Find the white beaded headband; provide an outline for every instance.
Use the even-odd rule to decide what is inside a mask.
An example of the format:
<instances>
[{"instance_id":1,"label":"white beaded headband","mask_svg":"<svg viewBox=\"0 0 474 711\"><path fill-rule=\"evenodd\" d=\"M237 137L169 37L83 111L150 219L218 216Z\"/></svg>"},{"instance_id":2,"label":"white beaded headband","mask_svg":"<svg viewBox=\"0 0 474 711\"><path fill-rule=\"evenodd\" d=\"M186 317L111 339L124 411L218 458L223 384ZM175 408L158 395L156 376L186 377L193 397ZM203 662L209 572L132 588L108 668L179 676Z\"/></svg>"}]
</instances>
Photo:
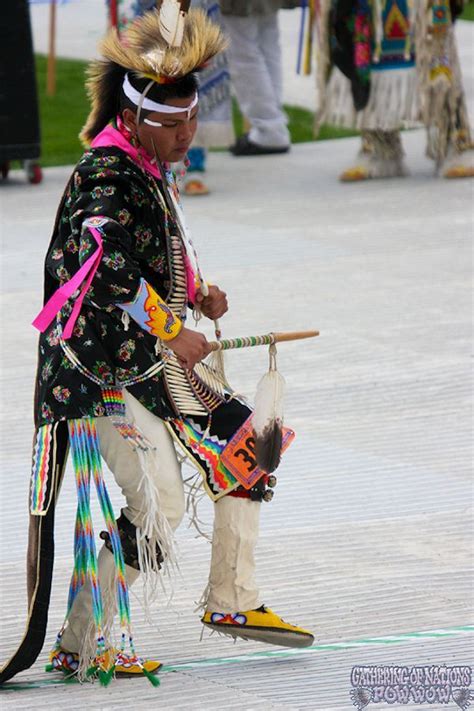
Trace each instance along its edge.
<instances>
[{"instance_id":1,"label":"white beaded headband","mask_svg":"<svg viewBox=\"0 0 474 711\"><path fill-rule=\"evenodd\" d=\"M159 103L145 97L155 82L151 80L142 93L135 89L130 82L126 73L122 87L125 94L130 101L137 106L137 123L139 123L139 117L142 109L149 111L169 114L173 114L186 112L188 121L192 110L198 103L198 94L196 92L191 103L184 107L180 107ZM161 127L161 123L152 121L146 118L143 121L149 125Z\"/></svg>"}]
</instances>

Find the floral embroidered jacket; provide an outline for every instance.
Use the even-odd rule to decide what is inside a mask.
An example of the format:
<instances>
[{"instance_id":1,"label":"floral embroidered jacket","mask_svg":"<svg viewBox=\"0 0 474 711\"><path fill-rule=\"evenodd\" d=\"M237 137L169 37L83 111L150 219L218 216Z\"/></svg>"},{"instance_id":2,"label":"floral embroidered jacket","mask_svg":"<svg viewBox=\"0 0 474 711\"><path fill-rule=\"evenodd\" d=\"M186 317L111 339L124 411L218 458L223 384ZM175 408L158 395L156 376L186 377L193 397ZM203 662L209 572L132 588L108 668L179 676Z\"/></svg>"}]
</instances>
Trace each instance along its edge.
<instances>
[{"instance_id":1,"label":"floral embroidered jacket","mask_svg":"<svg viewBox=\"0 0 474 711\"><path fill-rule=\"evenodd\" d=\"M158 198L159 181L143 170L121 148L108 146L88 150L76 166L67 186L58 210L53 234L45 261L45 303L59 286L72 277L96 249L92 236L83 224L86 218L100 215L109 218L102 229L103 249L102 258L86 296L68 345L83 365L105 384L123 383L142 374L159 361L155 352L156 340L131 319L123 318L124 312L117 304L130 302L134 298L143 277L165 301L170 285L170 272L167 230L176 231L171 216ZM72 308L69 301L40 338L35 404L35 418L37 426L59 420L104 414L101 387L74 367L61 346L60 335ZM173 413L160 374L126 387L150 410L161 417L171 417Z\"/></svg>"}]
</instances>

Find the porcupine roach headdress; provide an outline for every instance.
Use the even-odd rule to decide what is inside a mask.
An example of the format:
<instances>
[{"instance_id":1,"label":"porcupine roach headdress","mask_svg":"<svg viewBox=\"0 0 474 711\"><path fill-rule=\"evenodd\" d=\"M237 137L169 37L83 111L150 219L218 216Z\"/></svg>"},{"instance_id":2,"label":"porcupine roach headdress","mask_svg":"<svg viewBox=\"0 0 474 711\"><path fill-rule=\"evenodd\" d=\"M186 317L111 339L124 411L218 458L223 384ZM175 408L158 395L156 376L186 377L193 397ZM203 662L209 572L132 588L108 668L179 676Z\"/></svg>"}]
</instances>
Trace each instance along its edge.
<instances>
[{"instance_id":1,"label":"porcupine roach headdress","mask_svg":"<svg viewBox=\"0 0 474 711\"><path fill-rule=\"evenodd\" d=\"M140 78L148 78L160 84L176 82L193 72L198 71L213 57L225 48L226 40L220 28L208 19L204 11L197 9L190 10L184 20L184 25L175 45L181 40L180 46L173 46L172 41L163 23L164 4L158 9L147 13L135 21L120 37L116 29L110 30L99 46L99 50L104 59L92 61L88 71L87 89L91 103L91 112L80 135L81 140L87 145L106 125L117 113L118 99L125 74L129 72Z\"/></svg>"}]
</instances>

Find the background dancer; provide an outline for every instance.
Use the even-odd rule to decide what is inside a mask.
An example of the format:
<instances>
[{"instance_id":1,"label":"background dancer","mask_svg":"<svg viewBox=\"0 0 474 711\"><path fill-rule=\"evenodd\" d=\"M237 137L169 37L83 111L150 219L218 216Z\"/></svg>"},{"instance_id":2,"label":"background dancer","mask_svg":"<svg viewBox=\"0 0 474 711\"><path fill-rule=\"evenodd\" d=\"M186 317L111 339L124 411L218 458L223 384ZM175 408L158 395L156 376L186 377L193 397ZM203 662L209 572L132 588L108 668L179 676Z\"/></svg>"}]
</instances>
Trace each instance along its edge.
<instances>
[{"instance_id":1,"label":"background dancer","mask_svg":"<svg viewBox=\"0 0 474 711\"><path fill-rule=\"evenodd\" d=\"M283 108L283 87L280 36L278 22L278 12L281 7L297 7L300 3L295 0L221 0L220 4L224 26L230 40L228 54L232 85L242 113L250 125L250 129L236 140L230 151L235 156L259 155L287 153L290 147L290 137L287 117Z\"/></svg>"},{"instance_id":2,"label":"background dancer","mask_svg":"<svg viewBox=\"0 0 474 711\"><path fill-rule=\"evenodd\" d=\"M350 181L374 178L402 176L406 174L400 129L421 120L427 128L427 154L435 161L438 174L446 178L469 177L474 175L473 152L454 32L454 22L464 3L454 0L431 3L426 0L389 0L383 3L378 0L335 0L323 0L317 20L319 43L318 86L320 101L317 121L362 130L362 146L356 161L341 174L340 180Z\"/></svg>"}]
</instances>

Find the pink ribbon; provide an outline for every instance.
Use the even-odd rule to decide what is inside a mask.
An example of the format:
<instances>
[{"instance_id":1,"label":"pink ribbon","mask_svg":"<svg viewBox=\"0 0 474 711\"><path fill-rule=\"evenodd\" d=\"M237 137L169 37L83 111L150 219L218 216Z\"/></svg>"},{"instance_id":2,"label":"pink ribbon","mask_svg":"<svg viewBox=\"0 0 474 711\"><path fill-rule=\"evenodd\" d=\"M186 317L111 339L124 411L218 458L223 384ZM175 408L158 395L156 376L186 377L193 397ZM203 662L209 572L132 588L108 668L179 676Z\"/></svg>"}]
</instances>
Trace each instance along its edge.
<instances>
[{"instance_id":1,"label":"pink ribbon","mask_svg":"<svg viewBox=\"0 0 474 711\"><path fill-rule=\"evenodd\" d=\"M67 282L58 288L31 324L41 332L45 331L70 297L79 289L83 282L83 285L80 293L76 299L70 316L63 331L62 337L65 340L69 339L72 334L73 329L80 312L84 298L90 286L102 258L103 252L103 246L102 239L98 230L95 227L87 226L96 241L98 246L95 252L87 260L73 277ZM102 219L98 217L96 219Z\"/></svg>"}]
</instances>

